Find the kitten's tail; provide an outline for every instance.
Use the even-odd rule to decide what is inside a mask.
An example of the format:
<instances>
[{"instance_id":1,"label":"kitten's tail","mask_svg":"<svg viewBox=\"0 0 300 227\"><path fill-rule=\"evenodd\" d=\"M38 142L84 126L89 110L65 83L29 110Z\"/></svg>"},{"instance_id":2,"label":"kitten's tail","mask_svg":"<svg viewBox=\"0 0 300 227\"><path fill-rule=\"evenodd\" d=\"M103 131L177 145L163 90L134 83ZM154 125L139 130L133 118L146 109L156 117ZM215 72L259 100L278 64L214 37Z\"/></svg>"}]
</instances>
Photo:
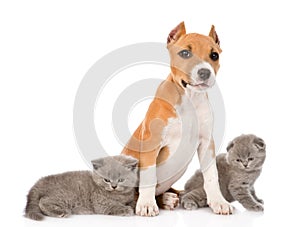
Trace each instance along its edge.
<instances>
[{"instance_id":1,"label":"kitten's tail","mask_svg":"<svg viewBox=\"0 0 300 227\"><path fill-rule=\"evenodd\" d=\"M41 197L40 193L36 190L32 188L27 196L27 203L25 209L25 217L35 220L39 221L43 219L44 217L41 210L39 206L39 202Z\"/></svg>"}]
</instances>

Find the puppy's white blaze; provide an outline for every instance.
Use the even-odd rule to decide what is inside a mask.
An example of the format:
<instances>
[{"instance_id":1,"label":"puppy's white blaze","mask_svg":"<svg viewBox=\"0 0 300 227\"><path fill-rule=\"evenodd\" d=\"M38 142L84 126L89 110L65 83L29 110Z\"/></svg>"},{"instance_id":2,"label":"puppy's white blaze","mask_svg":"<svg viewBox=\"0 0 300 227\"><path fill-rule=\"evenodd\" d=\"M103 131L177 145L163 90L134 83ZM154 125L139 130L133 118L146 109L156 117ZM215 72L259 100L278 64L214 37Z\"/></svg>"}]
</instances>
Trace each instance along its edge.
<instances>
[{"instance_id":1,"label":"puppy's white blaze","mask_svg":"<svg viewBox=\"0 0 300 227\"><path fill-rule=\"evenodd\" d=\"M214 70L211 65L207 62L204 61L194 66L191 72L191 78L193 82L193 84L198 84L202 82L200 78L199 79L198 71L201 69L205 68L210 70L211 74L211 75L208 80L207 83L208 86L211 87L215 84L215 74Z\"/></svg>"}]
</instances>

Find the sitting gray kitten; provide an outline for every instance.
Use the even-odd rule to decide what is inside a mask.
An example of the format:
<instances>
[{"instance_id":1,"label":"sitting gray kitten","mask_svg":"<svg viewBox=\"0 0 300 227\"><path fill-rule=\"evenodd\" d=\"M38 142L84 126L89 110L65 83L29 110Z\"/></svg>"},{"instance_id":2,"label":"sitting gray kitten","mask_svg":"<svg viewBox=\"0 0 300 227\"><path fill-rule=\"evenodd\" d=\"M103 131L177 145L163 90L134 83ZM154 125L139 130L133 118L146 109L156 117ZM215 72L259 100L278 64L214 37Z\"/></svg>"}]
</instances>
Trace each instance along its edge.
<instances>
[{"instance_id":1,"label":"sitting gray kitten","mask_svg":"<svg viewBox=\"0 0 300 227\"><path fill-rule=\"evenodd\" d=\"M263 211L263 200L257 198L253 185L260 174L266 156L265 147L266 147L264 141L254 135L241 135L230 142L227 148L228 154L219 154L216 159L217 165L220 188L224 197L228 202L239 201L246 209L256 211ZM203 176L200 170L197 170L195 174L189 179L185 185L185 189L181 196L181 205L186 209L195 209L199 207L207 206L207 199L203 186Z\"/></svg>"},{"instance_id":2,"label":"sitting gray kitten","mask_svg":"<svg viewBox=\"0 0 300 227\"><path fill-rule=\"evenodd\" d=\"M128 156L122 155L102 158L92 161L93 167L93 172L87 171L66 172L61 174L48 176L40 179L31 189L27 197L27 204L25 210L25 216L35 220L42 220L44 215L55 217L65 217L71 214L101 214L127 216L134 214L135 202L135 188L138 182L138 160Z\"/></svg>"}]
</instances>

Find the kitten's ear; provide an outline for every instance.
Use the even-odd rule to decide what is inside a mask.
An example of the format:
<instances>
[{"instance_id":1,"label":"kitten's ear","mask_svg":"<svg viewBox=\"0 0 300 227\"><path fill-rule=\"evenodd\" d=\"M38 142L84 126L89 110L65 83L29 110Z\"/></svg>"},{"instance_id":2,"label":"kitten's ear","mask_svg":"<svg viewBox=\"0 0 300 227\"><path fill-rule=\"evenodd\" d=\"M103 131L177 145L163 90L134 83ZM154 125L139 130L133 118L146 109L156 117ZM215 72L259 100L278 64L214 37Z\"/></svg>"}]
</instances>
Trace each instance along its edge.
<instances>
[{"instance_id":1,"label":"kitten's ear","mask_svg":"<svg viewBox=\"0 0 300 227\"><path fill-rule=\"evenodd\" d=\"M253 142L255 147L259 149L260 150L265 150L266 146L266 145L263 139L262 139L258 137L254 138Z\"/></svg>"},{"instance_id":2,"label":"kitten's ear","mask_svg":"<svg viewBox=\"0 0 300 227\"><path fill-rule=\"evenodd\" d=\"M104 163L104 159L102 158L94 160L91 161L91 162L93 166L93 169L96 170L101 167L102 167Z\"/></svg>"},{"instance_id":3,"label":"kitten's ear","mask_svg":"<svg viewBox=\"0 0 300 227\"><path fill-rule=\"evenodd\" d=\"M138 167L138 160L130 156L124 155L119 155L119 159L123 165L131 169L133 169L137 167Z\"/></svg>"},{"instance_id":4,"label":"kitten's ear","mask_svg":"<svg viewBox=\"0 0 300 227\"><path fill-rule=\"evenodd\" d=\"M234 142L232 140L228 145L226 149L227 149L227 152L234 146Z\"/></svg>"}]
</instances>

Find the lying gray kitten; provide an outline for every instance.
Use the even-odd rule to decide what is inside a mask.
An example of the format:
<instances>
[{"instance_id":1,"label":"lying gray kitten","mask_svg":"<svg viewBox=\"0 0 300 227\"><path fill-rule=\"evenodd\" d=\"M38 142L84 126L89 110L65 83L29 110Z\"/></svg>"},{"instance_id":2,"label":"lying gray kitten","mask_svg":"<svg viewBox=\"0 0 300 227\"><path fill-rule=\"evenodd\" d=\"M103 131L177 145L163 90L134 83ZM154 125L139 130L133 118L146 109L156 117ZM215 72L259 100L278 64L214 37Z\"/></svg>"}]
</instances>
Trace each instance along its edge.
<instances>
[{"instance_id":1,"label":"lying gray kitten","mask_svg":"<svg viewBox=\"0 0 300 227\"><path fill-rule=\"evenodd\" d=\"M93 172L87 171L66 172L61 174L48 176L40 179L31 189L27 197L27 204L25 210L25 216L35 220L42 220L44 215L55 217L65 217L71 214L101 214L127 216L134 214L135 202L135 188L138 182L138 160L128 156L122 155L102 158L92 161L93 167Z\"/></svg>"},{"instance_id":2,"label":"lying gray kitten","mask_svg":"<svg viewBox=\"0 0 300 227\"><path fill-rule=\"evenodd\" d=\"M256 211L263 211L263 200L257 198L254 188L254 183L259 176L266 156L265 147L266 147L264 141L254 135L241 135L230 142L227 148L228 154L219 154L216 159L217 165L220 188L224 197L228 202L239 201L246 209ZM200 170L197 170L195 174L189 179L185 185L185 189L181 196L181 205L186 209L195 209L201 207L207 206L206 194L203 188L203 176Z\"/></svg>"}]
</instances>

